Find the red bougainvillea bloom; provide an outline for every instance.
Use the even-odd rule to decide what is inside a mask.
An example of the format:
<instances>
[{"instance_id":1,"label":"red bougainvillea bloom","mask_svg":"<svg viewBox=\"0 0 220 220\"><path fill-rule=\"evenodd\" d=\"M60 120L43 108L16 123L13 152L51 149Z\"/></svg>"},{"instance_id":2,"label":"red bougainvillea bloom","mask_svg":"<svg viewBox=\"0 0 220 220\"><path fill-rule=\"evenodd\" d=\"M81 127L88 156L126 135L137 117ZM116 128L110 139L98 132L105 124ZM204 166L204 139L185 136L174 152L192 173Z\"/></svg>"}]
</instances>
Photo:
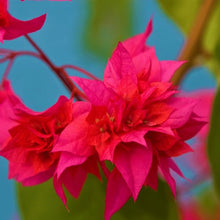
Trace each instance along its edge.
<instances>
[{"instance_id":1,"label":"red bougainvillea bloom","mask_svg":"<svg viewBox=\"0 0 220 220\"><path fill-rule=\"evenodd\" d=\"M175 181L171 175L170 170L172 170L181 176L183 176L181 172L175 163L172 158L183 154L192 150L184 141L195 135L201 128L206 123L202 117L194 111L197 101L193 99L176 96L177 91L169 80L174 72L183 62L173 61L159 61L156 56L154 48L145 46L145 42L152 29L152 22L150 21L145 33L136 36L118 45L107 64L104 75L104 82L76 77L71 78L80 86L87 96L91 104L90 109L82 114L65 128L61 135L57 144L54 148L54 151L63 151L86 158L98 154L101 161L107 160L112 162L115 166L108 179L106 196L105 219L109 219L113 213L120 209L131 195L135 201L142 187L148 185L154 189L157 188L158 171L162 174L170 186L173 193L175 196Z\"/></svg>"},{"instance_id":2,"label":"red bougainvillea bloom","mask_svg":"<svg viewBox=\"0 0 220 220\"><path fill-rule=\"evenodd\" d=\"M8 0L0 0L0 42L4 43L3 42L3 40L11 40L26 34L31 33L37 31L42 28L46 18L46 15L43 15L39 17L32 19L33 20L23 21L19 20L11 16L8 12Z\"/></svg>"},{"instance_id":3,"label":"red bougainvillea bloom","mask_svg":"<svg viewBox=\"0 0 220 220\"><path fill-rule=\"evenodd\" d=\"M62 95L55 105L42 113L36 113L24 106L19 105L14 107L15 113L15 117L12 118L17 124L9 129L10 136L0 149L0 155L9 160L9 178L13 178L24 185L34 185L45 181L53 176L59 157L59 153L55 153L51 152L56 141L62 131L72 120L72 99L68 99Z\"/></svg>"}]
</instances>

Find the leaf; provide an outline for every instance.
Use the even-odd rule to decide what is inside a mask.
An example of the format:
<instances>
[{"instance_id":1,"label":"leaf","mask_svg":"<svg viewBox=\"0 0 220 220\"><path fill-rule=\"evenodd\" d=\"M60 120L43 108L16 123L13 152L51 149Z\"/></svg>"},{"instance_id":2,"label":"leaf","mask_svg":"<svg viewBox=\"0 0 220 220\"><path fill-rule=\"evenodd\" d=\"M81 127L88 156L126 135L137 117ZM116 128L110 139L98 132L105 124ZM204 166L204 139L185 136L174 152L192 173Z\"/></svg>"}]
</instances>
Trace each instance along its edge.
<instances>
[{"instance_id":1,"label":"leaf","mask_svg":"<svg viewBox=\"0 0 220 220\"><path fill-rule=\"evenodd\" d=\"M31 187L23 187L19 184L17 186L18 198L21 214L23 220L50 220L48 219L59 220L63 219L67 220L71 220L75 219L80 220L90 219L92 220L103 219L104 213L104 199L105 191L104 187L100 187L101 185L98 179L90 175L78 200L76 200L69 195L67 196L68 200L67 204L70 211L68 212L64 205L62 203L60 199L56 194L53 187L52 181L48 181L40 185Z\"/></svg>"},{"instance_id":2,"label":"leaf","mask_svg":"<svg viewBox=\"0 0 220 220\"><path fill-rule=\"evenodd\" d=\"M211 121L211 125L209 134L208 139L208 154L212 170L213 177L214 181L214 185L218 196L220 199L220 158L219 160L220 154L220 138L219 134L220 126L220 116L219 112L220 106L220 89L218 89L214 102L213 107Z\"/></svg>"},{"instance_id":3,"label":"leaf","mask_svg":"<svg viewBox=\"0 0 220 220\"><path fill-rule=\"evenodd\" d=\"M220 76L220 51L219 53L220 45L220 32L218 31L219 27L220 13L220 1L216 1L216 5L213 10L208 23L207 29L205 31L202 41L201 56L199 56L197 61L201 64L205 64L216 76ZM160 5L165 12L179 27L185 35L188 35L190 29L194 21L201 4L205 1L201 0L193 0L195 1L187 0L182 1L180 0L157 0Z\"/></svg>"},{"instance_id":4,"label":"leaf","mask_svg":"<svg viewBox=\"0 0 220 220\"><path fill-rule=\"evenodd\" d=\"M111 0L92 0L94 1L89 1L90 5L91 14L90 14L86 30L84 35L85 39L86 46L92 51L99 55L104 56L110 57L111 53L118 42L123 40L129 36L131 32L131 17L132 19L131 13L132 9L131 0L121 0L116 2Z\"/></svg>"},{"instance_id":5,"label":"leaf","mask_svg":"<svg viewBox=\"0 0 220 220\"><path fill-rule=\"evenodd\" d=\"M104 206L106 183L105 181L102 185L94 176L89 175L85 185L77 201L68 194L68 206L70 211L68 212L56 194L53 188L52 181L49 181L40 185L31 187L23 187L19 184L17 184L18 199L21 213L22 220L46 220L50 219L57 220L63 219L68 220L86 220L84 219L95 220L104 219ZM132 220L137 218L141 220L148 219L157 220L161 219L166 220L177 219L176 208L174 202L174 198L170 195L170 191L166 183L160 182L158 192L155 192L148 188L142 190L136 203L136 204L130 199L125 206L118 212L114 214L111 220Z\"/></svg>"},{"instance_id":6,"label":"leaf","mask_svg":"<svg viewBox=\"0 0 220 220\"><path fill-rule=\"evenodd\" d=\"M154 191L150 188L142 188L142 189L136 202L135 204L131 198L120 211L120 212L125 218L126 219L136 219L143 220L147 219L158 220L164 219L162 220L171 220L178 219L177 213L177 209L173 196L171 195L171 191L166 183L162 181L159 181L158 189L157 192ZM113 220L117 220L115 219L113 218Z\"/></svg>"}]
</instances>

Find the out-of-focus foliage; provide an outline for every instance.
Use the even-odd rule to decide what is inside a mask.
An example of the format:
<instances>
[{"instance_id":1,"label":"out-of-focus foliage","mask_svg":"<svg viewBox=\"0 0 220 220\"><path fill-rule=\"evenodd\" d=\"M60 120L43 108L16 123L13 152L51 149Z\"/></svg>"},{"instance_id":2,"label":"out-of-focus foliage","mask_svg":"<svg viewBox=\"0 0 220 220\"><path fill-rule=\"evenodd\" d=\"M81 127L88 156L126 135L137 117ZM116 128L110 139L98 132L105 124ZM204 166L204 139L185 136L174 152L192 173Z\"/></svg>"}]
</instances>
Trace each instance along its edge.
<instances>
[{"instance_id":1,"label":"out-of-focus foliage","mask_svg":"<svg viewBox=\"0 0 220 220\"><path fill-rule=\"evenodd\" d=\"M220 154L220 137L219 133L220 129L220 113L219 115L220 107L220 90L218 89L215 99L213 107L213 109L211 121L211 126L208 141L208 153L211 165L214 181L215 186L217 193L220 199L220 158L219 160Z\"/></svg>"},{"instance_id":2,"label":"out-of-focus foliage","mask_svg":"<svg viewBox=\"0 0 220 220\"><path fill-rule=\"evenodd\" d=\"M18 197L22 220L46 220L50 219L57 220L63 219L68 220L76 219L79 220L83 220L87 219L91 220L104 219L104 215L105 193L106 183L101 184L94 176L88 176L86 183L77 201L68 194L68 207L70 211L68 212L54 191L51 180L40 185L32 187L22 187L21 185L17 185ZM155 192L149 188L147 189L143 189L136 203L135 204L131 198L122 209L113 215L112 220L132 220L137 218L141 220L147 219L158 220L162 219L167 220L173 220L177 219L177 210L169 188L166 183L160 181L159 185L158 192Z\"/></svg>"},{"instance_id":3,"label":"out-of-focus foliage","mask_svg":"<svg viewBox=\"0 0 220 220\"><path fill-rule=\"evenodd\" d=\"M97 54L106 57L110 57L112 51L115 47L118 41L121 41L132 35L131 34L131 28L132 26L131 21L132 15L131 8L132 10L131 0L121 0L116 2L111 0L93 0L89 1L90 5L90 10L91 14L87 17L89 18L85 32L84 37L85 35L85 44L87 48L88 48Z\"/></svg>"},{"instance_id":4,"label":"out-of-focus foliage","mask_svg":"<svg viewBox=\"0 0 220 220\"><path fill-rule=\"evenodd\" d=\"M219 207L220 207L214 191L213 192L212 188L208 188L208 189L204 191L199 195L199 199L198 204L199 202L199 207L201 207L201 213L203 213L207 216L209 216L209 219L219 219L215 217L218 215L220 218L220 212Z\"/></svg>"},{"instance_id":5,"label":"out-of-focus foliage","mask_svg":"<svg viewBox=\"0 0 220 220\"><path fill-rule=\"evenodd\" d=\"M219 78L220 72L220 33L219 29L220 13L220 1L216 1L216 5L212 13L206 30L204 36L202 40L202 44L201 53L205 56L199 56L198 59L199 64L203 65L203 64L207 65L214 74ZM205 1L201 0L187 0L181 1L183 0L157 0L168 16L176 23L186 36L187 36L196 16L201 4Z\"/></svg>"}]
</instances>

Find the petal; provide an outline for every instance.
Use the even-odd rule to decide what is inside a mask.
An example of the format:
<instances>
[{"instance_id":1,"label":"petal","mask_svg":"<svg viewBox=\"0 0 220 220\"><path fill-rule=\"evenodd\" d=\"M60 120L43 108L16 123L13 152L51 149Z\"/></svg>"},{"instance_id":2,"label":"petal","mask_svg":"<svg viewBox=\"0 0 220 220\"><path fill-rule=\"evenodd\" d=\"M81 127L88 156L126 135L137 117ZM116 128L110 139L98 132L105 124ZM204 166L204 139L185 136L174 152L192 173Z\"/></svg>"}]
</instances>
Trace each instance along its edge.
<instances>
[{"instance_id":1,"label":"petal","mask_svg":"<svg viewBox=\"0 0 220 220\"><path fill-rule=\"evenodd\" d=\"M172 61L160 61L161 71L161 81L166 82L170 81L171 78L175 72L181 65L185 63L185 61L174 61L170 60Z\"/></svg>"},{"instance_id":2,"label":"petal","mask_svg":"<svg viewBox=\"0 0 220 220\"><path fill-rule=\"evenodd\" d=\"M135 201L145 181L151 166L152 162L152 153L151 148L147 149L144 146L133 143L125 143L127 144L122 144L118 146L115 152L114 159L114 163L117 168L121 174L128 186L131 192L134 199Z\"/></svg>"},{"instance_id":3,"label":"petal","mask_svg":"<svg viewBox=\"0 0 220 220\"><path fill-rule=\"evenodd\" d=\"M174 161L170 158L168 159L169 163L169 167L180 176L185 179L184 175L183 174L179 168Z\"/></svg>"},{"instance_id":4,"label":"petal","mask_svg":"<svg viewBox=\"0 0 220 220\"><path fill-rule=\"evenodd\" d=\"M170 98L169 102L166 104L168 104L174 108L174 110L170 115L168 119L168 120L163 123L163 126L168 126L172 128L178 128L183 126L189 119L194 108L197 103L198 102L194 99L179 97L172 97L174 98Z\"/></svg>"},{"instance_id":5,"label":"petal","mask_svg":"<svg viewBox=\"0 0 220 220\"><path fill-rule=\"evenodd\" d=\"M145 32L137 35L128 39L123 42L124 47L128 50L132 57L135 56L141 52L145 49L145 44L148 38L152 31L152 18L151 18L145 30Z\"/></svg>"},{"instance_id":6,"label":"petal","mask_svg":"<svg viewBox=\"0 0 220 220\"><path fill-rule=\"evenodd\" d=\"M126 183L119 172L118 172L116 168L114 168L108 180L106 193L105 204L105 220L109 220L113 214L121 208L127 201L131 195L130 191Z\"/></svg>"},{"instance_id":7,"label":"petal","mask_svg":"<svg viewBox=\"0 0 220 220\"><path fill-rule=\"evenodd\" d=\"M44 24L44 23L46 19L46 14L43 15L38 17L31 20L26 21L22 21L15 18L9 15L9 25L5 28L5 32L4 39L7 40L11 40L26 34L34 32L40 30Z\"/></svg>"},{"instance_id":8,"label":"petal","mask_svg":"<svg viewBox=\"0 0 220 220\"><path fill-rule=\"evenodd\" d=\"M178 134L183 140L187 140L193 137L206 125L207 125L207 122L200 120L201 121L196 120L191 117L184 125L176 130Z\"/></svg>"},{"instance_id":9,"label":"petal","mask_svg":"<svg viewBox=\"0 0 220 220\"><path fill-rule=\"evenodd\" d=\"M146 142L144 137L146 133L146 130L141 130L137 131L139 130L135 131L136 130L132 131L131 131L121 136L120 136L122 141L126 143L131 142L135 142L146 147L147 147Z\"/></svg>"},{"instance_id":10,"label":"petal","mask_svg":"<svg viewBox=\"0 0 220 220\"><path fill-rule=\"evenodd\" d=\"M169 162L168 158L163 156L159 156L159 166L164 177L170 187L174 197L176 197L176 183L173 177L171 176L169 168Z\"/></svg>"},{"instance_id":11,"label":"petal","mask_svg":"<svg viewBox=\"0 0 220 220\"><path fill-rule=\"evenodd\" d=\"M172 148L167 151L166 152L167 155L171 157L176 157L184 154L189 152L193 152L192 148L186 143L182 141L177 142L174 146L173 144Z\"/></svg>"},{"instance_id":12,"label":"petal","mask_svg":"<svg viewBox=\"0 0 220 220\"><path fill-rule=\"evenodd\" d=\"M121 141L121 140L118 136L114 135L115 136L111 137L110 141L107 141L100 146L98 146L96 147L96 151L98 152L100 160L102 161L103 160L108 160L112 162L113 162L113 158L114 156L115 150L117 146Z\"/></svg>"},{"instance_id":13,"label":"petal","mask_svg":"<svg viewBox=\"0 0 220 220\"><path fill-rule=\"evenodd\" d=\"M8 0L0 0L0 5L2 10L7 10L8 8Z\"/></svg>"},{"instance_id":14,"label":"petal","mask_svg":"<svg viewBox=\"0 0 220 220\"><path fill-rule=\"evenodd\" d=\"M73 197L77 199L79 195L86 180L87 174L86 170L81 166L74 166L66 169L59 178L59 180L65 187L70 193Z\"/></svg>"},{"instance_id":15,"label":"petal","mask_svg":"<svg viewBox=\"0 0 220 220\"><path fill-rule=\"evenodd\" d=\"M57 143L55 145L53 149L53 152L64 151L80 156L87 156L87 157L93 154L94 150L93 146L88 145L87 142L88 125L86 122L87 113L85 113L71 122L63 131L60 136Z\"/></svg>"},{"instance_id":16,"label":"petal","mask_svg":"<svg viewBox=\"0 0 220 220\"><path fill-rule=\"evenodd\" d=\"M104 75L104 82L107 87L118 89L117 83L118 83L123 79L129 80L135 82L133 83L137 83L136 71L132 61L132 59L130 55L126 49L124 48L123 44L119 42L117 46L107 64Z\"/></svg>"},{"instance_id":17,"label":"petal","mask_svg":"<svg viewBox=\"0 0 220 220\"><path fill-rule=\"evenodd\" d=\"M85 162L87 158L87 157L73 155L73 154L65 152L62 152L60 156L59 162L57 168L56 172L57 174L58 179L64 171L66 169L69 167L79 165Z\"/></svg>"},{"instance_id":18,"label":"petal","mask_svg":"<svg viewBox=\"0 0 220 220\"><path fill-rule=\"evenodd\" d=\"M61 182L57 177L57 175L55 175L53 179L53 182L54 188L57 194L60 198L62 202L63 202L67 209L68 209L67 206L67 199L63 190L62 184Z\"/></svg>"},{"instance_id":19,"label":"petal","mask_svg":"<svg viewBox=\"0 0 220 220\"><path fill-rule=\"evenodd\" d=\"M107 105L110 101L113 95L112 91L106 87L102 81L96 80L86 79L74 76L70 77L84 92L88 98L90 102L94 105L99 105L99 106L103 105Z\"/></svg>"},{"instance_id":20,"label":"petal","mask_svg":"<svg viewBox=\"0 0 220 220\"><path fill-rule=\"evenodd\" d=\"M91 103L83 101L77 101L73 103L73 108L72 115L73 113L73 118L76 118L85 113L90 111L91 109Z\"/></svg>"},{"instance_id":21,"label":"petal","mask_svg":"<svg viewBox=\"0 0 220 220\"><path fill-rule=\"evenodd\" d=\"M158 186L158 163L157 156L154 154L153 156L152 163L151 167L145 182L144 185L147 186L147 185L151 187L152 189L156 191ZM148 141L149 146L151 146L151 145Z\"/></svg>"}]
</instances>

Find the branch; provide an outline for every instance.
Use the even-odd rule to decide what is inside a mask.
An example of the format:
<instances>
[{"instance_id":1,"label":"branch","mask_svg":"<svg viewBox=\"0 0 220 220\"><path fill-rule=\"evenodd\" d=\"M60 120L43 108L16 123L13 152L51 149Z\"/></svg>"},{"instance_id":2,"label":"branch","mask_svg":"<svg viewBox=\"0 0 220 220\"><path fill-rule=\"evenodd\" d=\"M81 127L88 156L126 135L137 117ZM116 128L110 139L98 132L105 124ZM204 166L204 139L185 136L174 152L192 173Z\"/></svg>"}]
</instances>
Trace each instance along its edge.
<instances>
[{"instance_id":1,"label":"branch","mask_svg":"<svg viewBox=\"0 0 220 220\"><path fill-rule=\"evenodd\" d=\"M203 0L203 3L200 8L193 24L190 31L185 44L178 58L178 60L186 60L188 61L179 68L174 75L172 79L173 84L178 85L179 85L182 80L189 70L192 68L194 61L200 52L201 50L201 45L204 35L204 33L206 29L215 5L218 1L216 0Z\"/></svg>"},{"instance_id":2,"label":"branch","mask_svg":"<svg viewBox=\"0 0 220 220\"><path fill-rule=\"evenodd\" d=\"M54 65L52 62L46 55L38 46L28 35L25 35L25 37L36 50L38 51L42 58L48 65L53 71L61 80L67 88L71 93L73 92L76 99L81 100L81 98L87 99L84 93L83 93L77 88L69 77L65 70Z\"/></svg>"}]
</instances>

